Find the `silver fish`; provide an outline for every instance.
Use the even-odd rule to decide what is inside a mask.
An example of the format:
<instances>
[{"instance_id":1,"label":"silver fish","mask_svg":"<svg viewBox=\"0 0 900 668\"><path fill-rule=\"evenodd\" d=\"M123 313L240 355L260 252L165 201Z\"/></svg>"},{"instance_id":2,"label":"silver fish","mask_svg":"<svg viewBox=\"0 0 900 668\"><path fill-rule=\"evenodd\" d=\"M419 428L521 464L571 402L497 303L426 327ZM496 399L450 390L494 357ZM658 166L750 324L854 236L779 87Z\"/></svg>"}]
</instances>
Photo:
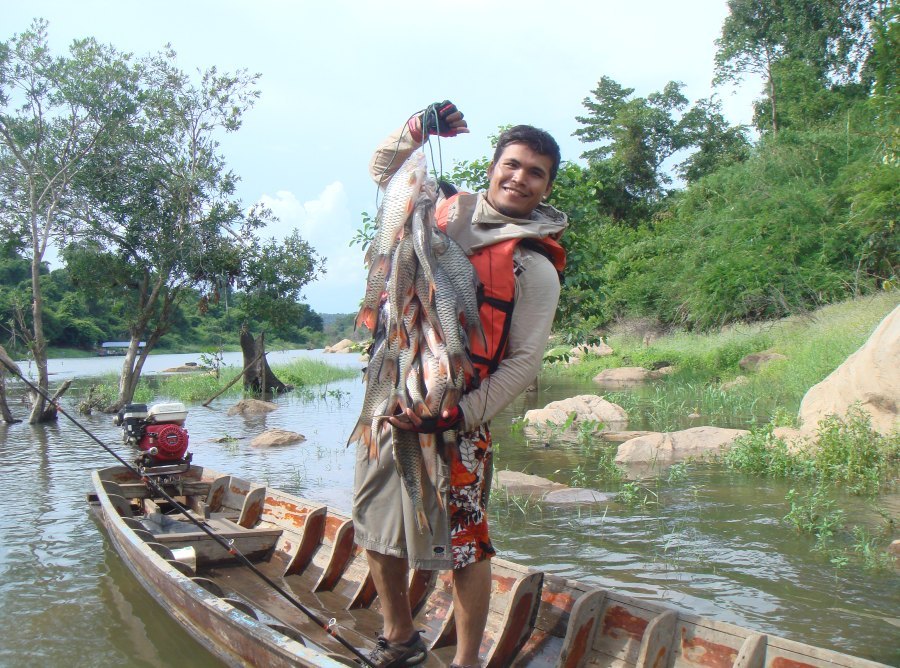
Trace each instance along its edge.
<instances>
[{"instance_id":1,"label":"silver fish","mask_svg":"<svg viewBox=\"0 0 900 668\"><path fill-rule=\"evenodd\" d=\"M422 271L429 287L428 299L430 299L435 289L434 274L433 268L436 262L432 244L433 234L436 229L433 219L434 215L435 201L424 188L417 201L411 222L411 234L417 258Z\"/></svg>"},{"instance_id":2,"label":"silver fish","mask_svg":"<svg viewBox=\"0 0 900 668\"><path fill-rule=\"evenodd\" d=\"M437 262L446 272L452 283L463 310L467 336L471 340L478 340L481 344L483 350L487 348L486 340L479 315L478 292L481 284L475 269L465 252L456 242L442 231L435 229L434 236L436 240L435 249L435 257Z\"/></svg>"},{"instance_id":3,"label":"silver fish","mask_svg":"<svg viewBox=\"0 0 900 668\"><path fill-rule=\"evenodd\" d=\"M377 222L377 229L370 258L366 291L361 308L356 320L356 326L365 325L370 329L374 329L377 307L385 288L389 272L394 245L399 238L413 210L414 203L425 180L426 172L425 155L421 152L416 152L408 158L391 179L387 187Z\"/></svg>"},{"instance_id":4,"label":"silver fish","mask_svg":"<svg viewBox=\"0 0 900 668\"><path fill-rule=\"evenodd\" d=\"M373 417L383 412L383 406L391 391L391 382L378 382L377 374L370 372L373 368L380 367L383 362L386 349L386 341L382 339L374 344L365 376L366 389L360 416L348 440L347 446L354 442L361 442L367 446L370 460L377 458L378 445L377 438L373 438L371 426Z\"/></svg>"},{"instance_id":5,"label":"silver fish","mask_svg":"<svg viewBox=\"0 0 900 668\"><path fill-rule=\"evenodd\" d=\"M465 373L474 374L474 368L468 356L466 342L460 337L459 320L461 305L452 283L446 271L438 264L435 268L436 291L435 296L435 305L447 351L450 375L455 384L457 377Z\"/></svg>"},{"instance_id":6,"label":"silver fish","mask_svg":"<svg viewBox=\"0 0 900 668\"><path fill-rule=\"evenodd\" d=\"M422 534L425 529L432 532L425 510L423 501L424 493L422 472L423 468L422 450L416 433L392 427L392 440L394 451L394 459L396 468L414 508L417 529Z\"/></svg>"},{"instance_id":7,"label":"silver fish","mask_svg":"<svg viewBox=\"0 0 900 668\"><path fill-rule=\"evenodd\" d=\"M404 315L414 295L415 279L417 264L413 240L408 236L404 236L397 244L393 255L388 286L388 298L393 316L388 327L388 334L390 338L399 337L401 347L410 345L407 329L404 325Z\"/></svg>"}]
</instances>

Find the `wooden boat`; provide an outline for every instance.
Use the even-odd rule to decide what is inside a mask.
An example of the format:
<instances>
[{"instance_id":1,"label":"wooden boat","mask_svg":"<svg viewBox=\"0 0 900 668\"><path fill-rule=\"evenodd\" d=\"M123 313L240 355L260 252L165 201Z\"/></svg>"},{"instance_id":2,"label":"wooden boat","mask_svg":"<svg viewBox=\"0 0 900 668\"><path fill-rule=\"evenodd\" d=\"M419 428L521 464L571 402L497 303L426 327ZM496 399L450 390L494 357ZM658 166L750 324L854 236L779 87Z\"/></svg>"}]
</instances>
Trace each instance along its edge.
<instances>
[{"instance_id":1,"label":"wooden boat","mask_svg":"<svg viewBox=\"0 0 900 668\"><path fill-rule=\"evenodd\" d=\"M481 651L487 667L527 666L655 668L679 667L728 668L867 668L882 664L704 618L655 603L584 584L494 558L491 609ZM235 666L356 666L351 653L162 498L155 497L140 479L123 466L93 472L93 492L88 496L115 548L147 591L203 645L227 664ZM318 616L328 620L349 644L367 653L381 624L379 605L363 552L353 543L353 525L349 517L324 506L238 478L193 465L183 473L161 480L166 491L248 557L256 567ZM409 588L416 622L431 649L424 667L449 666L455 641L450 574L413 571Z\"/></svg>"}]
</instances>

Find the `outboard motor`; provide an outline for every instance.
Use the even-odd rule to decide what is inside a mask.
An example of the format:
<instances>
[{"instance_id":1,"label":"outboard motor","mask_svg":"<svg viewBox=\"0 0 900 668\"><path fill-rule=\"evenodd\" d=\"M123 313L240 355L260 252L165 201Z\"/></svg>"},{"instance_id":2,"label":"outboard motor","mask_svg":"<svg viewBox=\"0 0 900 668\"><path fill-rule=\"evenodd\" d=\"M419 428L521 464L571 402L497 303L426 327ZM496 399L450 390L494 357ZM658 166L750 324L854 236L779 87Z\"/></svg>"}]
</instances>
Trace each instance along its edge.
<instances>
[{"instance_id":1,"label":"outboard motor","mask_svg":"<svg viewBox=\"0 0 900 668\"><path fill-rule=\"evenodd\" d=\"M153 405L148 411L147 404L128 404L121 409L114 418L114 424L121 427L123 442L135 446L140 452L135 464L146 473L155 473L154 469L160 469L158 473L172 473L174 467L179 468L183 465L185 470L190 467L191 455L187 451L189 439L187 430L183 426L188 412L182 403L166 403Z\"/></svg>"}]
</instances>

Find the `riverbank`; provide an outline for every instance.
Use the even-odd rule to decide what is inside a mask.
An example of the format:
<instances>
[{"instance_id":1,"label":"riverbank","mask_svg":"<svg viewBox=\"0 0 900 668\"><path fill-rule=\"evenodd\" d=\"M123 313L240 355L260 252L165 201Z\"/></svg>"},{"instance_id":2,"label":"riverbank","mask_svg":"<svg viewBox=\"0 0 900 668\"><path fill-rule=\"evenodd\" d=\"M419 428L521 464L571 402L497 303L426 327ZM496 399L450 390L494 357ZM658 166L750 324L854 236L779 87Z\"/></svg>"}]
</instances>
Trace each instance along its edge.
<instances>
[{"instance_id":1,"label":"riverbank","mask_svg":"<svg viewBox=\"0 0 900 668\"><path fill-rule=\"evenodd\" d=\"M646 328L631 327L626 323L614 329L605 339L614 352L606 356L587 355L578 364L566 367L562 362L556 364L558 373L584 379L592 378L605 369L629 366L657 369L663 366L674 367L661 385L685 388L651 407L656 428L665 428L672 412L696 413L700 415L736 411L767 421L776 418L780 424L790 425L806 392L829 374L866 341L880 321L900 303L900 291L895 290L826 306L813 312L780 320L731 326L715 333L702 334L680 331L648 336ZM738 364L745 356L762 352L776 353L779 357L754 369L744 369Z\"/></svg>"}]
</instances>

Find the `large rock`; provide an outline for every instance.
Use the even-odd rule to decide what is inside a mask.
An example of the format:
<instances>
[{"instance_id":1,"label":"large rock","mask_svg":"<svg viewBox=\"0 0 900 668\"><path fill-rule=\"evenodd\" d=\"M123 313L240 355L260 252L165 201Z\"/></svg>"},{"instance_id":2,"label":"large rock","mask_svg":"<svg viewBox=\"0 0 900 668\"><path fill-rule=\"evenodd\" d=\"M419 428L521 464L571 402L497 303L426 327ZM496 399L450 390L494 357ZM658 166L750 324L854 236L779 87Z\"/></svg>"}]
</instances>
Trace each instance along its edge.
<instances>
[{"instance_id":1,"label":"large rock","mask_svg":"<svg viewBox=\"0 0 900 668\"><path fill-rule=\"evenodd\" d=\"M849 407L857 401L872 416L872 428L885 435L900 427L898 423L898 405L900 401L900 320L900 305L879 324L866 343L825 379L810 389L802 400L799 413L802 434L812 436L816 431L819 421L831 414L845 416Z\"/></svg>"},{"instance_id":2,"label":"large rock","mask_svg":"<svg viewBox=\"0 0 900 668\"><path fill-rule=\"evenodd\" d=\"M332 346L326 346L323 350L324 353L346 353L351 352L355 342L345 338Z\"/></svg>"},{"instance_id":3,"label":"large rock","mask_svg":"<svg viewBox=\"0 0 900 668\"><path fill-rule=\"evenodd\" d=\"M666 465L690 459L721 454L737 437L750 433L746 430L729 429L706 426L700 426L676 432L657 433L632 439L620 445L617 451L615 462L622 465L652 463Z\"/></svg>"},{"instance_id":4,"label":"large rock","mask_svg":"<svg viewBox=\"0 0 900 668\"><path fill-rule=\"evenodd\" d=\"M259 448L291 445L300 442L305 441L306 437L298 433L276 428L265 431L251 441L251 446Z\"/></svg>"},{"instance_id":5,"label":"large rock","mask_svg":"<svg viewBox=\"0 0 900 668\"><path fill-rule=\"evenodd\" d=\"M278 408L277 404L270 402L253 399L243 399L228 409L227 415L241 415L245 416L266 414L275 410Z\"/></svg>"},{"instance_id":6,"label":"large rock","mask_svg":"<svg viewBox=\"0 0 900 668\"><path fill-rule=\"evenodd\" d=\"M614 350L602 340L601 343L593 345L582 345L573 347L569 353L569 358L567 364L571 365L579 363L584 356L589 354L596 356L608 356L614 354Z\"/></svg>"},{"instance_id":7,"label":"large rock","mask_svg":"<svg viewBox=\"0 0 900 668\"><path fill-rule=\"evenodd\" d=\"M600 492L596 490L585 488L564 488L545 493L541 500L546 503L554 505L578 505L596 503L607 503L615 499L616 494Z\"/></svg>"},{"instance_id":8,"label":"large rock","mask_svg":"<svg viewBox=\"0 0 900 668\"><path fill-rule=\"evenodd\" d=\"M513 496L542 497L547 493L555 490L568 489L566 485L538 476L515 471L504 470L495 472L494 485Z\"/></svg>"},{"instance_id":9,"label":"large rock","mask_svg":"<svg viewBox=\"0 0 900 668\"><path fill-rule=\"evenodd\" d=\"M746 371L755 371L765 365L774 361L788 359L783 354L768 351L758 353L748 354L738 362L739 367Z\"/></svg>"},{"instance_id":10,"label":"large rock","mask_svg":"<svg viewBox=\"0 0 900 668\"><path fill-rule=\"evenodd\" d=\"M746 385L750 382L748 377L743 375L739 375L732 380L724 383L720 386L720 391L729 391L738 387Z\"/></svg>"},{"instance_id":11,"label":"large rock","mask_svg":"<svg viewBox=\"0 0 900 668\"><path fill-rule=\"evenodd\" d=\"M593 381L606 387L619 387L632 385L641 383L659 378L665 374L658 371L649 370L642 367L621 367L603 370L593 379Z\"/></svg>"},{"instance_id":12,"label":"large rock","mask_svg":"<svg viewBox=\"0 0 900 668\"><path fill-rule=\"evenodd\" d=\"M603 440L613 443L623 443L632 439L652 434L658 432L642 431L624 431L602 430L599 435Z\"/></svg>"},{"instance_id":13,"label":"large rock","mask_svg":"<svg viewBox=\"0 0 900 668\"><path fill-rule=\"evenodd\" d=\"M525 431L526 438L546 440L552 438L567 441L576 441L581 434L584 423L591 422L597 423L592 426L594 433L599 433L603 427L619 429L627 425L628 417L624 409L596 395L579 395L574 397L549 403L542 409L534 409L527 412L524 417L526 422ZM576 416L565 429L562 428L569 420L573 412Z\"/></svg>"}]
</instances>

